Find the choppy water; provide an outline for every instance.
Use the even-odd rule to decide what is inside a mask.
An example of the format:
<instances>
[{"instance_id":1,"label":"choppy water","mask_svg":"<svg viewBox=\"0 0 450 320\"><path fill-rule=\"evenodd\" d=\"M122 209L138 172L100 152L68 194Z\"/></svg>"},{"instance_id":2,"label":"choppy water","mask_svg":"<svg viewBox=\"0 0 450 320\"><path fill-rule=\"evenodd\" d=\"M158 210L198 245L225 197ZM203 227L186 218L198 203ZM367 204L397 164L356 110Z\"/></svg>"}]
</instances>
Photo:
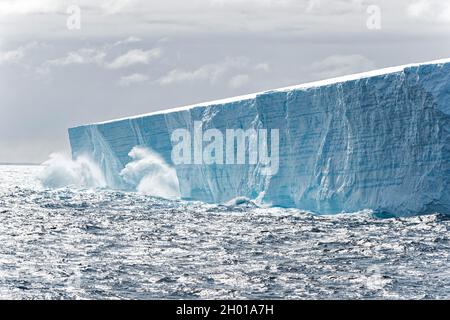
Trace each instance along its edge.
<instances>
[{"instance_id":1,"label":"choppy water","mask_svg":"<svg viewBox=\"0 0 450 320\"><path fill-rule=\"evenodd\" d=\"M330 217L315 216L298 210L270 209L242 206L232 207L163 200L137 194L103 190L76 190L72 189L44 190L35 178L43 168L30 166L0 166L0 298L50 298L55 299L84 298L123 298L142 299L165 298L175 299L184 298L311 298L315 299L364 298L450 298L450 219L440 215L399 219L374 219L368 212Z\"/></svg>"}]
</instances>

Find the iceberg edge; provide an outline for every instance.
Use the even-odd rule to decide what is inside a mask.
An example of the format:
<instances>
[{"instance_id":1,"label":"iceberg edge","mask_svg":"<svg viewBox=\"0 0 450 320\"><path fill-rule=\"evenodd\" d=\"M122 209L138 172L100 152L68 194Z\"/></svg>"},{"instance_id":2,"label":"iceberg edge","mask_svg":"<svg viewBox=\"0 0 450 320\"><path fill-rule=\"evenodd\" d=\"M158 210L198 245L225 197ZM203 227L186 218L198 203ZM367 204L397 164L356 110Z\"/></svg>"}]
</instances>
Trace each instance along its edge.
<instances>
[{"instance_id":1,"label":"iceberg edge","mask_svg":"<svg viewBox=\"0 0 450 320\"><path fill-rule=\"evenodd\" d=\"M222 203L237 197L257 198L274 206L297 208L323 214L360 211L366 209L402 216L435 213L450 214L450 59L391 68L239 97L157 112L149 114L70 128L69 135L73 158L86 154L99 165L109 186L115 188L127 188L119 173L130 161L128 154L134 146L144 146L158 153L168 164L172 164L171 153L172 148L171 133L178 128L192 129L194 122L201 121L204 129L214 128L224 132L228 129L278 129L280 134L279 171L274 177L261 174L261 165L175 165L182 198L217 203Z\"/></svg>"}]
</instances>

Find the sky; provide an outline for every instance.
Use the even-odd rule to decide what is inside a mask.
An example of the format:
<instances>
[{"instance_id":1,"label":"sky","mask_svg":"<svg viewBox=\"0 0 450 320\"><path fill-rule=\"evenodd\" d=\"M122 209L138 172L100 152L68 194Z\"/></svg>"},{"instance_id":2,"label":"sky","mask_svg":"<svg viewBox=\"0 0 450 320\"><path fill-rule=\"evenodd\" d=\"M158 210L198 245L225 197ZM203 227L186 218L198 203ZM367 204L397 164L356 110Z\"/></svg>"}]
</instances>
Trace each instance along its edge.
<instances>
[{"instance_id":1,"label":"sky","mask_svg":"<svg viewBox=\"0 0 450 320\"><path fill-rule=\"evenodd\" d=\"M42 163L53 152L70 153L67 129L74 126L224 98L386 67L450 57L450 1L436 0L151 0L32 0L0 0L0 163Z\"/></svg>"}]
</instances>

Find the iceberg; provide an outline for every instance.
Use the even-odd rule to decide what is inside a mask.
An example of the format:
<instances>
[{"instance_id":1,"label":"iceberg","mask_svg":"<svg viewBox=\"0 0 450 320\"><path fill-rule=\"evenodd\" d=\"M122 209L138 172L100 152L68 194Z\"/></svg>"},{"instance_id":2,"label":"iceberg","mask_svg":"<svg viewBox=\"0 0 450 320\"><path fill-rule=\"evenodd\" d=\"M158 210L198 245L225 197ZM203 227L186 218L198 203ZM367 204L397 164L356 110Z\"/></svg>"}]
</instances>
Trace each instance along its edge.
<instances>
[{"instance_id":1,"label":"iceberg","mask_svg":"<svg viewBox=\"0 0 450 320\"><path fill-rule=\"evenodd\" d=\"M128 154L135 147L149 148L175 170L182 199L222 203L241 197L251 199L267 205L302 209L322 214L333 214L371 209L376 212L399 216L435 213L450 214L450 59L384 69L227 99L193 105L110 121L80 126L68 129L73 159L86 155L96 163L102 171L108 186L120 189L130 188L120 172L133 160ZM195 123L200 123L205 130L214 129L224 132L228 129L275 129L279 131L279 170L273 175L262 174L261 163L241 164L175 164L172 160L173 140L171 136L174 131L181 128L192 130Z\"/></svg>"}]
</instances>

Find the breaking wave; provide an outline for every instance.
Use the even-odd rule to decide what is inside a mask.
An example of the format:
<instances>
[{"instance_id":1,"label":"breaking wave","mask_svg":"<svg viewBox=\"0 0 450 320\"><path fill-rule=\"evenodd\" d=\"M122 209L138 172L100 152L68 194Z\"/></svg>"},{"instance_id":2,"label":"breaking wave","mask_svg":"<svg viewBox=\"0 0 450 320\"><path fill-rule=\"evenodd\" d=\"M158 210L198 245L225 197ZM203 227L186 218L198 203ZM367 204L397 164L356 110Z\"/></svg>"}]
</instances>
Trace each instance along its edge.
<instances>
[{"instance_id":1,"label":"breaking wave","mask_svg":"<svg viewBox=\"0 0 450 320\"><path fill-rule=\"evenodd\" d=\"M44 187L51 188L60 188L68 186L87 188L102 188L106 187L106 181L99 167L87 157L81 156L74 160L62 154L57 153L53 153L48 160L43 163L44 168L43 169L39 176L39 180Z\"/></svg>"},{"instance_id":2,"label":"breaking wave","mask_svg":"<svg viewBox=\"0 0 450 320\"><path fill-rule=\"evenodd\" d=\"M180 198L179 183L176 173L176 170L168 165L158 154L148 149L141 147L135 147L130 151L129 156L133 160L127 164L120 174L124 181L138 192L147 195L169 199L176 199Z\"/></svg>"},{"instance_id":3,"label":"breaking wave","mask_svg":"<svg viewBox=\"0 0 450 320\"><path fill-rule=\"evenodd\" d=\"M242 206L250 208L258 208L259 206L256 202L246 197L237 197L235 198L234 198L225 203L224 202L224 206L229 207L233 207Z\"/></svg>"}]
</instances>

